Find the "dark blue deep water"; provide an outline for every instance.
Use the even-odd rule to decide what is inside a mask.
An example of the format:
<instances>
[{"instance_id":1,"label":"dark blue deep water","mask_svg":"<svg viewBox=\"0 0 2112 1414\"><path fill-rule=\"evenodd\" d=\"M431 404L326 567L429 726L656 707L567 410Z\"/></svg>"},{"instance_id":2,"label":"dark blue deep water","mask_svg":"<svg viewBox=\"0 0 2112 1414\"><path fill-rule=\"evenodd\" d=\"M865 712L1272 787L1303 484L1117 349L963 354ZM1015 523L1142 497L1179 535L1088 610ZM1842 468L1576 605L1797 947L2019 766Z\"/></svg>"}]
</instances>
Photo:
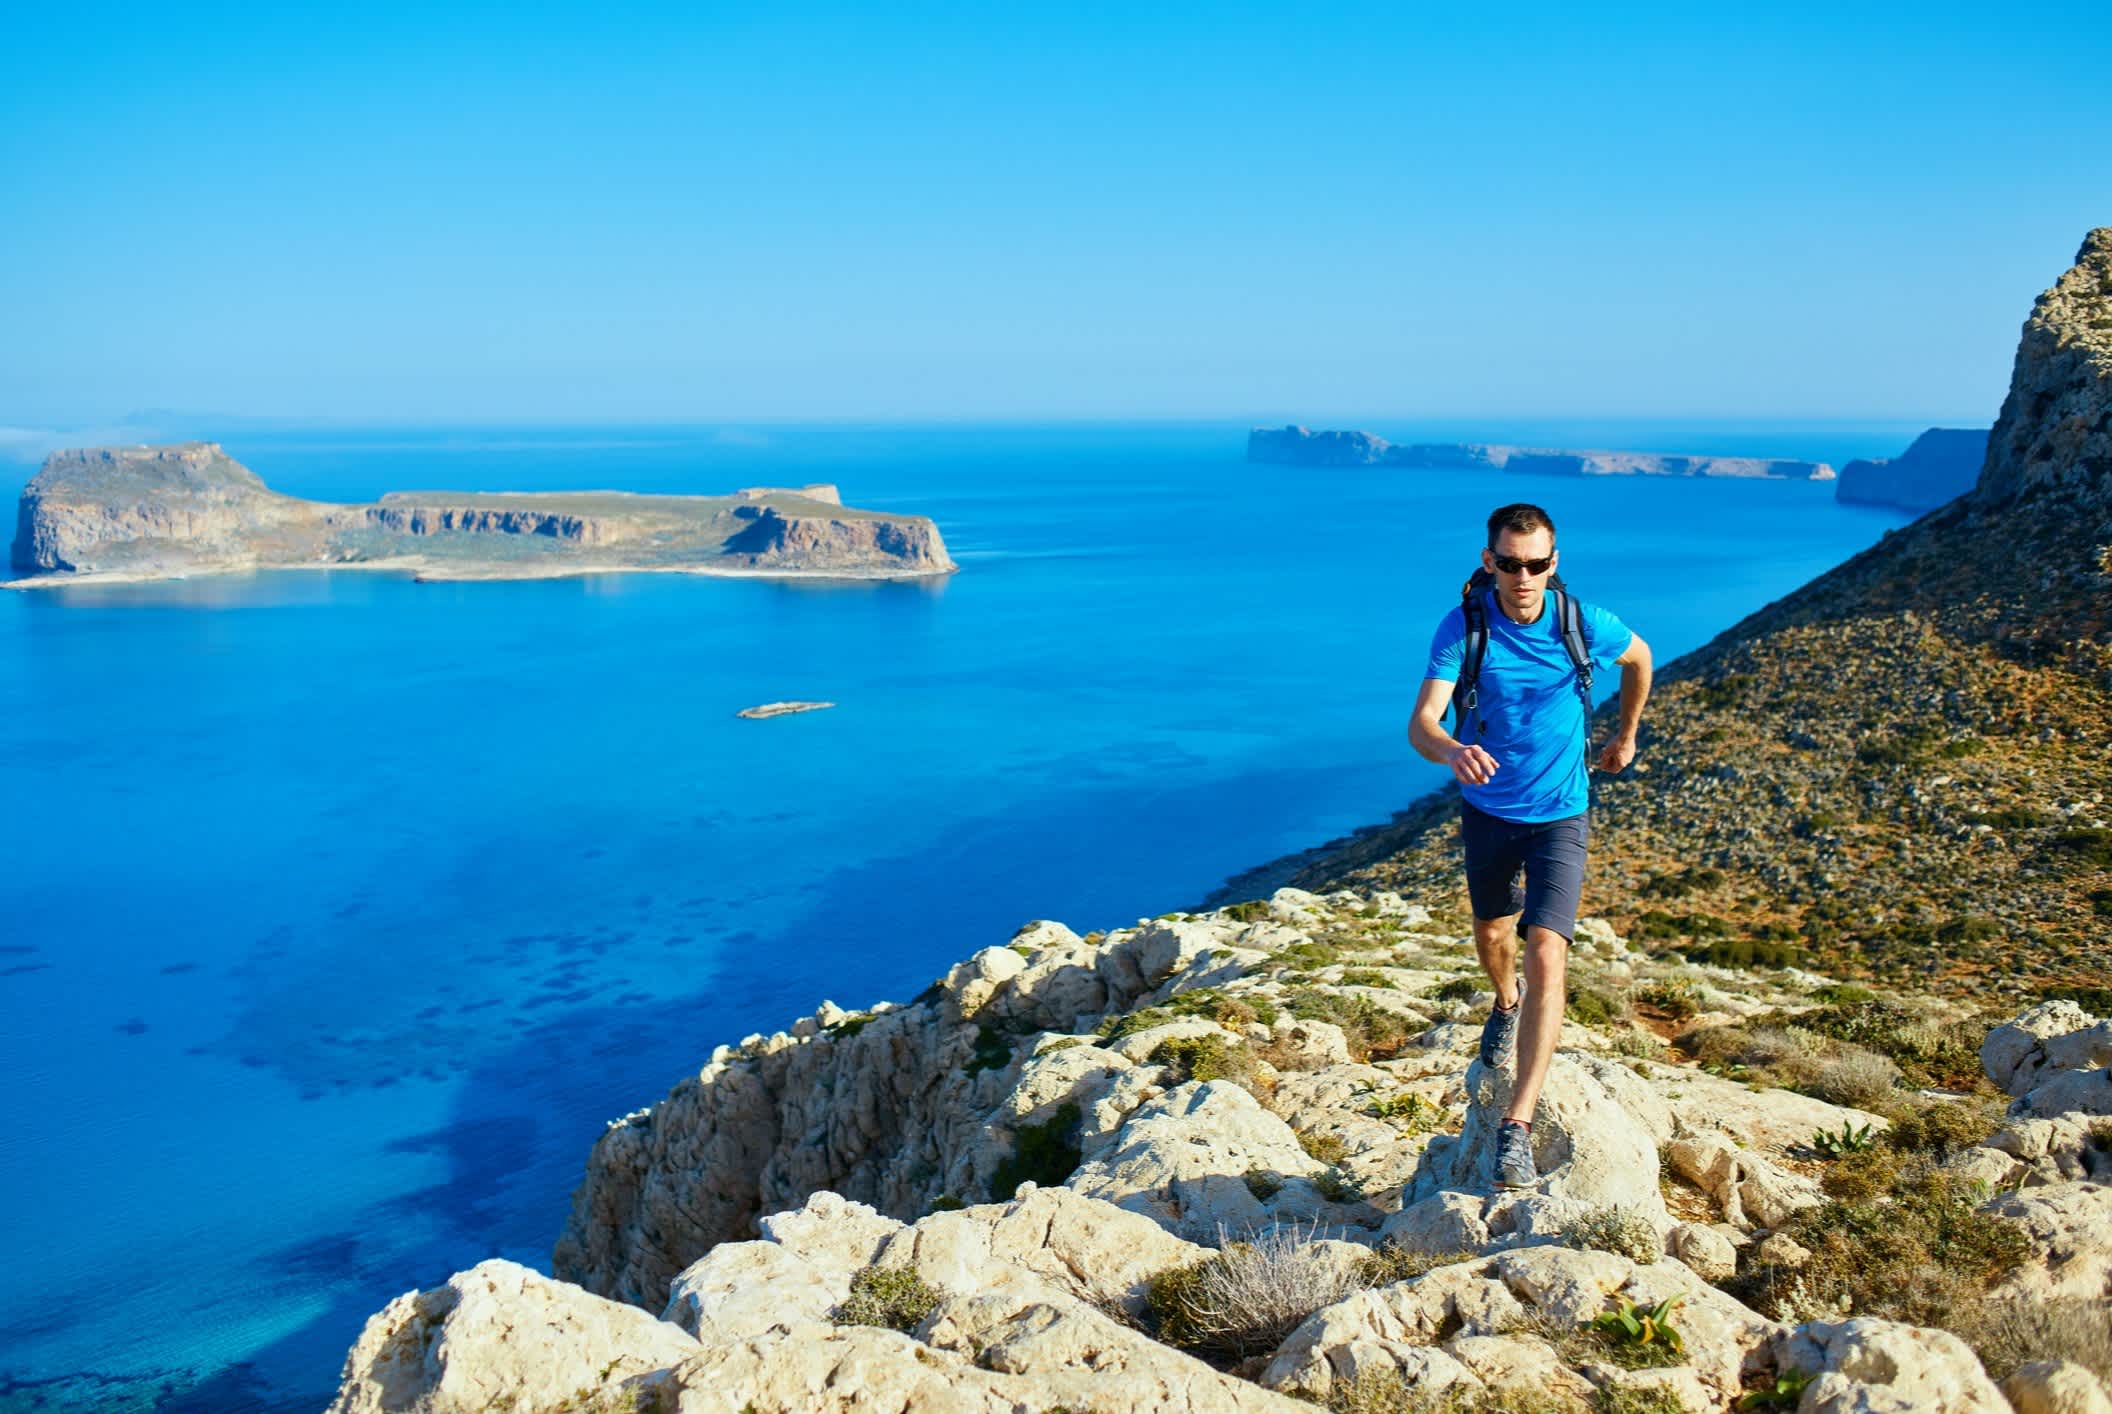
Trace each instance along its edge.
<instances>
[{"instance_id":1,"label":"dark blue deep water","mask_svg":"<svg viewBox=\"0 0 2112 1414\"><path fill-rule=\"evenodd\" d=\"M1625 617L1667 660L1877 538L1905 516L1834 505L1830 484L1560 479L1247 466L1242 426L281 433L223 439L276 489L348 501L408 488L688 491L834 480L852 504L935 517L962 569L943 584L806 585L647 575L515 584L422 585L381 573L291 573L0 595L0 1086L0 1408L319 1409L363 1318L391 1297L496 1254L545 1268L585 1155L606 1120L656 1099L718 1042L784 1026L826 997L850 1007L914 994L953 961L1044 915L1085 930L1192 904L1236 870L1381 818L1436 781L1401 735L1431 629L1470 567L1491 505L1531 498L1555 513L1570 582ZM1822 457L1896 454L1918 427L1399 427L1385 433ZM833 712L737 721L736 708L782 697L835 700Z\"/></svg>"}]
</instances>

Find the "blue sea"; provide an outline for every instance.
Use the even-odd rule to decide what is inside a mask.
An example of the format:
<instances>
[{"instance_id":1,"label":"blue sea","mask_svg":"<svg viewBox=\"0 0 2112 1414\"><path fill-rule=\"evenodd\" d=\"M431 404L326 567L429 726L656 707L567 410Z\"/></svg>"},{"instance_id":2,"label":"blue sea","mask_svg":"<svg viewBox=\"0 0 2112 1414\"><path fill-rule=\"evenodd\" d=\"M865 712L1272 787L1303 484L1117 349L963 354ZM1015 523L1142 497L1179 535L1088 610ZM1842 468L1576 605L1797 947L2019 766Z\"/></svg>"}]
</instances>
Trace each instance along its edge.
<instances>
[{"instance_id":1,"label":"blue sea","mask_svg":"<svg viewBox=\"0 0 2112 1414\"><path fill-rule=\"evenodd\" d=\"M319 1410L367 1314L493 1254L545 1269L589 1148L607 1120L655 1100L720 1042L785 1026L820 1003L907 999L954 961L1041 916L1088 930L1194 904L1233 872L1383 818L1438 781L1402 736L1432 628L1474 563L1486 511L1506 499L1542 502L1560 525L1566 579L1644 634L1665 662L1876 539L1906 515L1834 504L1832 485L1249 466L1243 425L265 430L219 438L277 490L351 501L398 489L694 491L835 481L849 504L934 517L962 569L943 582L821 584L637 575L526 583L417 584L395 574L293 572L0 595L0 1088L0 1409ZM1370 420L1383 435L1827 458L1897 454L1919 425L1422 424ZM833 700L835 709L755 722L740 707L790 698Z\"/></svg>"}]
</instances>

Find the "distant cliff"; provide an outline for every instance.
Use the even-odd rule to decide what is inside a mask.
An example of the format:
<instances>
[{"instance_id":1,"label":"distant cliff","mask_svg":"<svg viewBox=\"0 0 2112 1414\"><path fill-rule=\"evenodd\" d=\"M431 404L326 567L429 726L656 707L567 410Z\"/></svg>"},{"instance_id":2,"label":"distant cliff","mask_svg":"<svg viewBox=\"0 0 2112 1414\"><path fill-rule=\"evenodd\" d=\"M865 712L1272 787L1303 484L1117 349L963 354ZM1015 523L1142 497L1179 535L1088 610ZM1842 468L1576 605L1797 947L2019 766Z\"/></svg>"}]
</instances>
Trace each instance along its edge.
<instances>
[{"instance_id":1,"label":"distant cliff","mask_svg":"<svg viewBox=\"0 0 2112 1414\"><path fill-rule=\"evenodd\" d=\"M428 579L517 578L631 570L891 578L945 574L956 568L931 520L845 508L836 487L748 488L729 496L649 496L615 492L513 493L402 492L370 505L339 505L280 495L213 443L160 447L100 448L55 452L21 494L11 561L28 586L88 576L146 579L238 569L351 566L403 568Z\"/></svg>"},{"instance_id":2,"label":"distant cliff","mask_svg":"<svg viewBox=\"0 0 2112 1414\"><path fill-rule=\"evenodd\" d=\"M1923 512L1944 504L1974 488L1985 461L1990 433L1979 429L1929 429L1916 438L1907 450L1896 458L1849 461L1841 470L1835 496L1839 502L1896 506Z\"/></svg>"},{"instance_id":3,"label":"distant cliff","mask_svg":"<svg viewBox=\"0 0 2112 1414\"><path fill-rule=\"evenodd\" d=\"M1317 466L1385 465L1416 469L1496 470L1522 474L1578 476L1643 475L1827 481L1836 475L1829 464L1789 459L1695 455L1606 450L1569 450L1480 443L1396 444L1364 431L1315 431L1295 425L1280 429L1256 428L1249 431L1249 462Z\"/></svg>"}]
</instances>

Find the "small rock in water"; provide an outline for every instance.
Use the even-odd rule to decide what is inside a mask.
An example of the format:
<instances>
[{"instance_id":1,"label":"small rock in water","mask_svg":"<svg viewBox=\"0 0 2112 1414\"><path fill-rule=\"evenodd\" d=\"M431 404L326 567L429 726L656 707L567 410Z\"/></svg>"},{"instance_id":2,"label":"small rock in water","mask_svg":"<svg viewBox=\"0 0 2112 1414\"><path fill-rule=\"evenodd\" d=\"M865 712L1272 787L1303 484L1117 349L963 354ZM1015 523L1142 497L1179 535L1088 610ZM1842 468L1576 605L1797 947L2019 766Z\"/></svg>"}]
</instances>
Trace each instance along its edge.
<instances>
[{"instance_id":1,"label":"small rock in water","mask_svg":"<svg viewBox=\"0 0 2112 1414\"><path fill-rule=\"evenodd\" d=\"M767 703L742 709L735 714L741 718L764 718L834 707L834 702L808 701L785 701Z\"/></svg>"}]
</instances>

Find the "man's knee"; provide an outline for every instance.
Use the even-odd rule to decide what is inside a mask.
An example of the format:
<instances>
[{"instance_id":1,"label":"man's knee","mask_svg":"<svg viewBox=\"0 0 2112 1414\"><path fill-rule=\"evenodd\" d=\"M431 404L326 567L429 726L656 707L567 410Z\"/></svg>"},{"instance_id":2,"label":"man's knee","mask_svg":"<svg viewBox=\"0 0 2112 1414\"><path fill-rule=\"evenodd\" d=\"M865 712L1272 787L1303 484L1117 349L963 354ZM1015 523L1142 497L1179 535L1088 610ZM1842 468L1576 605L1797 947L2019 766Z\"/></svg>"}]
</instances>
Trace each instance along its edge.
<instances>
[{"instance_id":1,"label":"man's knee","mask_svg":"<svg viewBox=\"0 0 2112 1414\"><path fill-rule=\"evenodd\" d=\"M1517 914L1493 919L1474 918L1472 922L1473 932L1477 942L1485 944L1496 942L1511 936L1514 932Z\"/></svg>"}]
</instances>

